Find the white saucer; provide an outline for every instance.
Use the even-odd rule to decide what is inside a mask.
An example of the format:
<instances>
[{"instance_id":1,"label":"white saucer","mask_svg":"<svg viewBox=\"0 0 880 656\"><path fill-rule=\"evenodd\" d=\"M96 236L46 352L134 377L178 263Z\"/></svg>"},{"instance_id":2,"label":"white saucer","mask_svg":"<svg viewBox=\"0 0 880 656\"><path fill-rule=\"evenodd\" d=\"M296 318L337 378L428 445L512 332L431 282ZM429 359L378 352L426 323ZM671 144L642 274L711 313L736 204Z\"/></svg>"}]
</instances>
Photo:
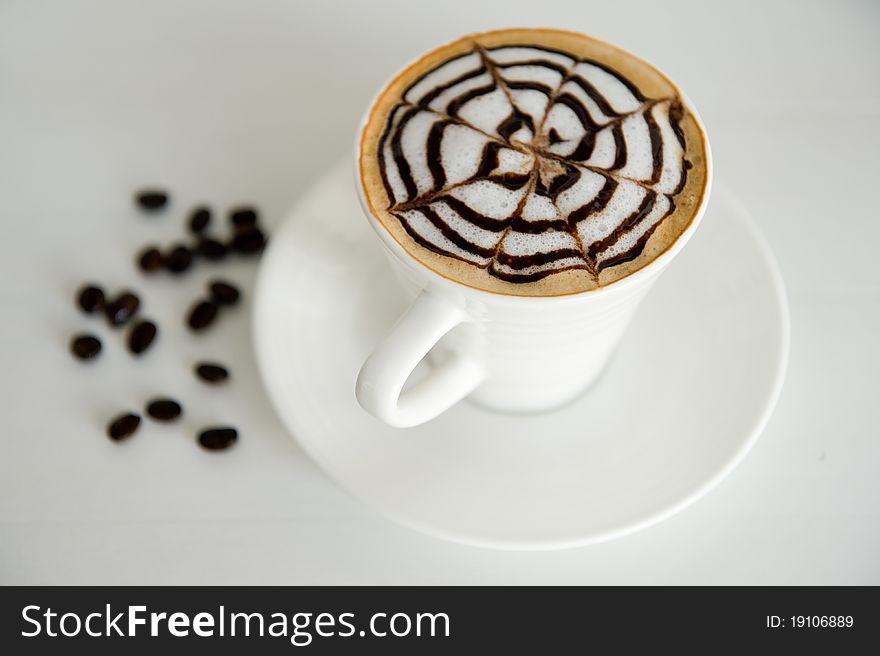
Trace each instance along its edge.
<instances>
[{"instance_id":1,"label":"white saucer","mask_svg":"<svg viewBox=\"0 0 880 656\"><path fill-rule=\"evenodd\" d=\"M318 181L273 235L259 272L255 308L256 353L266 388L285 425L315 462L343 487L397 522L432 535L472 545L512 549L564 548L611 539L663 520L702 496L732 470L758 438L774 406L783 381L789 345L788 311L783 286L771 254L745 210L725 191L716 187L702 227L652 290L605 375L585 397L555 412L534 416L503 416L463 403L426 425L408 429L391 429L363 411L354 398L355 379L363 360L404 309L383 253L356 200L351 163L343 161Z\"/></svg>"}]
</instances>

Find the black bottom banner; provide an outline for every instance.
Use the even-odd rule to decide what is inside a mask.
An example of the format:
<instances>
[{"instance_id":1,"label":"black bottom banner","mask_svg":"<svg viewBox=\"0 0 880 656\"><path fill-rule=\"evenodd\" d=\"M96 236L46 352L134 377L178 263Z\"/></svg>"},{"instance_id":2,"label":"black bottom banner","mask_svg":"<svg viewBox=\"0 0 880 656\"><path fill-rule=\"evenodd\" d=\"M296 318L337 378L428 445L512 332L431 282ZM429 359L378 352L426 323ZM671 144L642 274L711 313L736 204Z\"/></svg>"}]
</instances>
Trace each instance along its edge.
<instances>
[{"instance_id":1,"label":"black bottom banner","mask_svg":"<svg viewBox=\"0 0 880 656\"><path fill-rule=\"evenodd\" d=\"M880 595L877 588L861 587L671 587L554 587L264 587L7 587L0 589L0 647L5 654L81 652L92 654L149 653L175 654L210 648L212 653L327 653L441 654L488 649L489 653L569 653L601 649L601 653L630 653L636 650L670 650L674 653L713 653L745 648L820 650L843 653L877 644Z\"/></svg>"}]
</instances>

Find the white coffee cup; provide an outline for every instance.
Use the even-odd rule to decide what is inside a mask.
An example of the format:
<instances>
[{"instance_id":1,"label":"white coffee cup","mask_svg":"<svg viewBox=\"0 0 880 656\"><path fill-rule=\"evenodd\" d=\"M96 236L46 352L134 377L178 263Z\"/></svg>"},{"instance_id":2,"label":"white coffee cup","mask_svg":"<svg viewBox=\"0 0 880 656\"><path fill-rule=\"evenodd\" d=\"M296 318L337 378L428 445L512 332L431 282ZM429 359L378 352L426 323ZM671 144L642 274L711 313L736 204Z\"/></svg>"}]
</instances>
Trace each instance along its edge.
<instances>
[{"instance_id":1,"label":"white coffee cup","mask_svg":"<svg viewBox=\"0 0 880 656\"><path fill-rule=\"evenodd\" d=\"M634 314L654 282L686 244L700 223L711 191L712 158L703 123L688 98L681 98L705 137L706 185L701 204L688 227L666 251L638 271L595 290L561 296L513 296L479 290L446 278L414 259L370 211L358 166L354 174L363 211L382 242L411 305L367 359L357 377L356 396L363 409L391 426L410 427L429 421L465 398L489 409L507 413L535 413L556 408L581 395L601 374ZM426 376L404 389L411 374L426 356L432 366ZM361 160L361 139L357 141L355 163ZM357 134L362 133L368 113Z\"/></svg>"}]
</instances>

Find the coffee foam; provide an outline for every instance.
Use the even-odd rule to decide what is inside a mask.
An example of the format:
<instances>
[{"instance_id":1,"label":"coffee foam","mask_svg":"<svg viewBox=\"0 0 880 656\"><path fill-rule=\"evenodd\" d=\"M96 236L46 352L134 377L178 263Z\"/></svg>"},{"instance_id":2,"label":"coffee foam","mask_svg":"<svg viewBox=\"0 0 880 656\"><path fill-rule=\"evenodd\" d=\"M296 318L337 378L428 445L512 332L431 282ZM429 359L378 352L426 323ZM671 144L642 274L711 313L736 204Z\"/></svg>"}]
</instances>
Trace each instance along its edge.
<instances>
[{"instance_id":1,"label":"coffee foam","mask_svg":"<svg viewBox=\"0 0 880 656\"><path fill-rule=\"evenodd\" d=\"M375 164L382 186L365 184L368 196L384 190L383 222L408 250L437 270L468 284L506 293L568 293L607 284L607 268L624 275L636 269L629 263L657 256L658 245L649 243L655 232L671 242L690 221L678 211L683 190L688 212L695 208L694 189L688 178L705 183L705 171L689 174L690 159L702 164L702 134L682 108L676 89L659 76L646 85L644 75L628 77L605 61L585 57L582 47L569 53L559 48L548 49L545 30L518 30L516 36L542 34L532 45L493 43L498 38L462 40L446 58L436 57L411 76L402 76L408 84L397 97L389 96L381 134L376 134L376 122L368 123L365 134L372 130L372 151L362 151L362 173L366 162Z\"/></svg>"}]
</instances>

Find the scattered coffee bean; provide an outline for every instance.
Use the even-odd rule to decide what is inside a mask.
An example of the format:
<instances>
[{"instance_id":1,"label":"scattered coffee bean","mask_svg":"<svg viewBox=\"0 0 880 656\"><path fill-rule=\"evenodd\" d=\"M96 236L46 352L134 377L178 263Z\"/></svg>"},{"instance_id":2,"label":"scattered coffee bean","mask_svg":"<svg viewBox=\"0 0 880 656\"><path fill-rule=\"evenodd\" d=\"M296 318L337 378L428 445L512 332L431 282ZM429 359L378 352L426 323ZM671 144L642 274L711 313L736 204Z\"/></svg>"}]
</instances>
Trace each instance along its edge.
<instances>
[{"instance_id":1,"label":"scattered coffee bean","mask_svg":"<svg viewBox=\"0 0 880 656\"><path fill-rule=\"evenodd\" d=\"M210 296L214 303L221 306L229 306L234 305L239 301L240 295L240 291L234 285L222 280L216 280L209 283Z\"/></svg>"},{"instance_id":2,"label":"scattered coffee bean","mask_svg":"<svg viewBox=\"0 0 880 656\"><path fill-rule=\"evenodd\" d=\"M202 431L198 436L198 441L202 447L208 450L222 450L231 447L237 440L238 434L236 429L228 427L212 428Z\"/></svg>"},{"instance_id":3,"label":"scattered coffee bean","mask_svg":"<svg viewBox=\"0 0 880 656\"><path fill-rule=\"evenodd\" d=\"M190 266L192 262L192 253L189 248L183 245L177 245L165 256L164 261L166 267L171 273L178 274L185 272Z\"/></svg>"},{"instance_id":4,"label":"scattered coffee bean","mask_svg":"<svg viewBox=\"0 0 880 656\"><path fill-rule=\"evenodd\" d=\"M189 221L189 230L195 234L203 232L209 224L211 219L211 213L210 209L204 206L199 206L192 211Z\"/></svg>"},{"instance_id":5,"label":"scattered coffee bean","mask_svg":"<svg viewBox=\"0 0 880 656\"><path fill-rule=\"evenodd\" d=\"M92 359L98 355L102 348L102 343L97 337L87 334L82 334L74 337L71 342L71 351L77 358L85 360Z\"/></svg>"},{"instance_id":6,"label":"scattered coffee bean","mask_svg":"<svg viewBox=\"0 0 880 656\"><path fill-rule=\"evenodd\" d=\"M161 209L168 203L168 194L162 191L150 189L139 192L136 196L136 201L143 210L154 211Z\"/></svg>"},{"instance_id":7,"label":"scattered coffee bean","mask_svg":"<svg viewBox=\"0 0 880 656\"><path fill-rule=\"evenodd\" d=\"M80 308L89 315L103 308L105 301L105 296L103 290L99 287L95 285L87 285L80 290L77 297L77 302Z\"/></svg>"},{"instance_id":8,"label":"scattered coffee bean","mask_svg":"<svg viewBox=\"0 0 880 656\"><path fill-rule=\"evenodd\" d=\"M265 243L265 237L262 231L258 228L251 226L246 226L236 230L229 247L241 254L247 255L259 253L263 250Z\"/></svg>"},{"instance_id":9,"label":"scattered coffee bean","mask_svg":"<svg viewBox=\"0 0 880 656\"><path fill-rule=\"evenodd\" d=\"M140 304L139 298L133 292L127 291L121 294L113 301L105 305L105 310L107 318L111 325L117 327L125 324L136 314Z\"/></svg>"},{"instance_id":10,"label":"scattered coffee bean","mask_svg":"<svg viewBox=\"0 0 880 656\"><path fill-rule=\"evenodd\" d=\"M208 260L214 261L222 259L227 255L227 246L221 242L210 238L203 238L198 243L196 247L196 252L201 256Z\"/></svg>"},{"instance_id":11,"label":"scattered coffee bean","mask_svg":"<svg viewBox=\"0 0 880 656\"><path fill-rule=\"evenodd\" d=\"M155 339L157 332L157 325L149 320L144 320L137 323L132 329L128 337L128 346L130 351L136 355L140 355L149 348Z\"/></svg>"},{"instance_id":12,"label":"scattered coffee bean","mask_svg":"<svg viewBox=\"0 0 880 656\"><path fill-rule=\"evenodd\" d=\"M229 215L231 223L236 227L245 226L255 226L258 219L257 211L252 207L238 207L231 210Z\"/></svg>"},{"instance_id":13,"label":"scattered coffee bean","mask_svg":"<svg viewBox=\"0 0 880 656\"><path fill-rule=\"evenodd\" d=\"M188 316L187 322L190 328L195 331L201 331L210 326L216 318L218 313L218 306L214 303L210 301L199 301L191 310Z\"/></svg>"},{"instance_id":14,"label":"scattered coffee bean","mask_svg":"<svg viewBox=\"0 0 880 656\"><path fill-rule=\"evenodd\" d=\"M158 270L162 265L163 261L161 253L157 247L153 246L149 246L142 250L138 257L138 265L141 270L148 273Z\"/></svg>"},{"instance_id":15,"label":"scattered coffee bean","mask_svg":"<svg viewBox=\"0 0 880 656\"><path fill-rule=\"evenodd\" d=\"M256 207L244 205L232 208L228 215L234 234L226 243L205 235L212 221L212 210L204 204L192 208L188 217L188 230L196 236L194 245L176 244L164 253L155 245L146 246L137 254L137 265L142 272L151 273L163 268L177 275L191 268L195 256L214 261L223 259L231 250L244 255L258 254L266 247L267 237L258 226L259 216ZM141 301L134 292L127 290L112 299L106 298L102 289L96 285L87 285L79 289L76 300L80 308L89 314L103 310L110 324L117 327L129 323L139 312ZM209 299L196 301L185 320L193 331L202 331L216 321L221 306L233 306L241 300L241 292L235 285L224 280L215 279L208 284ZM141 319L133 323L127 337L127 345L132 354L139 355L150 349L158 334L158 326L152 321ZM196 436L202 448L215 451L227 449L237 442L238 432L234 427L207 427ZM117 416L107 426L107 435L116 442L129 437L139 429L142 416L128 412ZM159 421L174 421L182 415L181 404L170 398L155 398L146 405L147 415ZM162 189L148 188L135 193L135 201L141 210L153 212L166 208L170 200L169 194ZM102 343L95 335L81 334L72 337L71 352L80 359L94 359L102 350ZM206 383L219 384L229 379L230 374L226 367L212 362L200 362L195 365L195 374Z\"/></svg>"},{"instance_id":16,"label":"scattered coffee bean","mask_svg":"<svg viewBox=\"0 0 880 656\"><path fill-rule=\"evenodd\" d=\"M201 362L196 364L195 371L198 377L204 381L211 384L217 384L225 382L229 378L229 373L227 369L221 365L214 363Z\"/></svg>"},{"instance_id":17,"label":"scattered coffee bean","mask_svg":"<svg viewBox=\"0 0 880 656\"><path fill-rule=\"evenodd\" d=\"M140 416L132 413L126 413L115 418L109 425L107 429L108 436L113 440L118 441L128 437L134 433L139 427L141 420Z\"/></svg>"},{"instance_id":18,"label":"scattered coffee bean","mask_svg":"<svg viewBox=\"0 0 880 656\"><path fill-rule=\"evenodd\" d=\"M182 410L181 405L173 399L167 398L161 398L150 401L146 407L146 411L149 416L160 421L173 421L180 417Z\"/></svg>"}]
</instances>

